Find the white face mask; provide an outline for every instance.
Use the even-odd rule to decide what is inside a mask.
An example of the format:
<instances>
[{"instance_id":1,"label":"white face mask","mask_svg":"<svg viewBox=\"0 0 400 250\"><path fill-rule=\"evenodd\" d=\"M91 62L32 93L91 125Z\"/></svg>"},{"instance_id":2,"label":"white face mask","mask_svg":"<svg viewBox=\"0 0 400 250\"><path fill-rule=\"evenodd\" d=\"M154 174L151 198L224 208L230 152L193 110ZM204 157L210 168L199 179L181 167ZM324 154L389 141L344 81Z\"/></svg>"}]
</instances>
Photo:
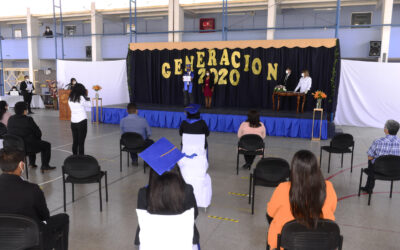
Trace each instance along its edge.
<instances>
[{"instance_id":1,"label":"white face mask","mask_svg":"<svg viewBox=\"0 0 400 250\"><path fill-rule=\"evenodd\" d=\"M286 74L289 74L290 73L289 70L286 70Z\"/></svg>"},{"instance_id":2,"label":"white face mask","mask_svg":"<svg viewBox=\"0 0 400 250\"><path fill-rule=\"evenodd\" d=\"M206 76L209 76L211 74L207 73L206 72Z\"/></svg>"},{"instance_id":3,"label":"white face mask","mask_svg":"<svg viewBox=\"0 0 400 250\"><path fill-rule=\"evenodd\" d=\"M76 84L76 81L72 81L72 84Z\"/></svg>"},{"instance_id":4,"label":"white face mask","mask_svg":"<svg viewBox=\"0 0 400 250\"><path fill-rule=\"evenodd\" d=\"M24 80L27 82L29 82L29 79Z\"/></svg>"},{"instance_id":5,"label":"white face mask","mask_svg":"<svg viewBox=\"0 0 400 250\"><path fill-rule=\"evenodd\" d=\"M300 75L303 77L306 75L303 73Z\"/></svg>"}]
</instances>

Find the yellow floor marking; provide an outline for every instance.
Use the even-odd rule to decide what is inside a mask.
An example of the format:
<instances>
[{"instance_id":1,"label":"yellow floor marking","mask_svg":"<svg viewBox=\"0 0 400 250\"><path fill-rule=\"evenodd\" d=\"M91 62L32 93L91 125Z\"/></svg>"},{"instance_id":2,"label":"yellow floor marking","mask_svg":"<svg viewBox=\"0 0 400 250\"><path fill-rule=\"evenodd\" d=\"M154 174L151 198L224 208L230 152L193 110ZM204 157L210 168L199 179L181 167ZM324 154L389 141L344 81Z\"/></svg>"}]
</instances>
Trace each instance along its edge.
<instances>
[{"instance_id":1,"label":"yellow floor marking","mask_svg":"<svg viewBox=\"0 0 400 250\"><path fill-rule=\"evenodd\" d=\"M232 192L228 192L229 195L238 196L243 197L247 197L250 195L246 194L236 193Z\"/></svg>"},{"instance_id":2,"label":"yellow floor marking","mask_svg":"<svg viewBox=\"0 0 400 250\"><path fill-rule=\"evenodd\" d=\"M209 215L208 218L216 219L221 220L227 221L234 222L238 223L240 221L238 220L227 218L217 216L213 216Z\"/></svg>"}]
</instances>

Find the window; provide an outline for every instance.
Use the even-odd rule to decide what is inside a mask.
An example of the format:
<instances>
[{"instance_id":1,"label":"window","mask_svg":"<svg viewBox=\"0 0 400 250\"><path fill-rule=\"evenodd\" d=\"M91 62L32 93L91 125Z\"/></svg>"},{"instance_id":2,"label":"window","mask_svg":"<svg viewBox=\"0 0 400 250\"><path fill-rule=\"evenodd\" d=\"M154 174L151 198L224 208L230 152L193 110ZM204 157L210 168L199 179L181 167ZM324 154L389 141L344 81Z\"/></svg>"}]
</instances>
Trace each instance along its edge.
<instances>
[{"instance_id":1,"label":"window","mask_svg":"<svg viewBox=\"0 0 400 250\"><path fill-rule=\"evenodd\" d=\"M126 33L128 33L129 35L130 31L129 24L128 22L126 25ZM132 22L132 27L131 25L132 29L132 32L136 31L135 30L135 26Z\"/></svg>"},{"instance_id":2,"label":"window","mask_svg":"<svg viewBox=\"0 0 400 250\"><path fill-rule=\"evenodd\" d=\"M15 29L14 32L14 38L22 38L22 29Z\"/></svg>"},{"instance_id":3,"label":"window","mask_svg":"<svg viewBox=\"0 0 400 250\"><path fill-rule=\"evenodd\" d=\"M352 13L351 22L352 25L370 25L372 21L372 12L364 12L362 13ZM358 27L361 28L368 28L371 26L364 26L362 27ZM354 26L353 28L355 28Z\"/></svg>"},{"instance_id":4,"label":"window","mask_svg":"<svg viewBox=\"0 0 400 250\"><path fill-rule=\"evenodd\" d=\"M66 25L64 29L66 31L64 32L66 36L74 36L76 33L76 26L74 25Z\"/></svg>"}]
</instances>

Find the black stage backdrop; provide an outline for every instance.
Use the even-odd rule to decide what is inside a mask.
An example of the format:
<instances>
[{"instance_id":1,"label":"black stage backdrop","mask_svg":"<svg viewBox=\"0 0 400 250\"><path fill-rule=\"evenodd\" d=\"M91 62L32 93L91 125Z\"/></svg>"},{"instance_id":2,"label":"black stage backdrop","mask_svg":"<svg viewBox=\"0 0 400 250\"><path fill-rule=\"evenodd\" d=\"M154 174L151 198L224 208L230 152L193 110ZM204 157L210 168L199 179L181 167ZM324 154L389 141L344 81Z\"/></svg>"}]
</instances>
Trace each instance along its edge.
<instances>
[{"instance_id":1,"label":"black stage backdrop","mask_svg":"<svg viewBox=\"0 0 400 250\"><path fill-rule=\"evenodd\" d=\"M179 50L175 49L133 50L129 50L127 58L128 80L131 102L170 105L183 105L183 84L182 77L187 63L191 61L195 75L193 83L193 94L196 103L204 103L202 89L206 69L211 72L211 82L215 82L213 100L213 107L272 109L272 96L274 87L279 84L287 67L291 68L297 84L303 69L308 69L312 80L311 92L318 90L324 91L329 97L323 101L324 110L335 113L337 100L337 92L339 84L340 67L339 42L337 41L335 47L328 48L324 47L289 48L285 47L279 48L209 49L185 49ZM295 110L295 98L280 98L283 102L281 108ZM309 93L306 101L305 110L311 111L315 106L315 102Z\"/></svg>"}]
</instances>

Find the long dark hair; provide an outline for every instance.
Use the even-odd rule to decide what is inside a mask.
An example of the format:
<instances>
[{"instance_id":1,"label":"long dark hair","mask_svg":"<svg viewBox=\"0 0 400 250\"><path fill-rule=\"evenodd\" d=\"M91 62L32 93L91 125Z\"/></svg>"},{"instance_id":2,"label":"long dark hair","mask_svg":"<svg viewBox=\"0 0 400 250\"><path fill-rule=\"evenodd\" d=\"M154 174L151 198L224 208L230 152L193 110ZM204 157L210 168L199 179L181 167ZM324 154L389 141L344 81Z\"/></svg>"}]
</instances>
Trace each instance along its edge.
<instances>
[{"instance_id":1,"label":"long dark hair","mask_svg":"<svg viewBox=\"0 0 400 250\"><path fill-rule=\"evenodd\" d=\"M261 126L260 119L260 115L258 111L256 110L249 110L247 117L248 116L247 122L249 122L250 127L257 128Z\"/></svg>"},{"instance_id":2,"label":"long dark hair","mask_svg":"<svg viewBox=\"0 0 400 250\"><path fill-rule=\"evenodd\" d=\"M0 101L0 120L3 119L3 116L7 111L6 107L8 106L7 102L5 101Z\"/></svg>"},{"instance_id":3,"label":"long dark hair","mask_svg":"<svg viewBox=\"0 0 400 250\"><path fill-rule=\"evenodd\" d=\"M311 152L307 150L299 150L294 156L292 160L290 178L291 184L289 196L291 211L295 219L300 223L310 228L315 228L317 225L318 219L322 217L322 208L326 198L326 186L325 181L319 167L316 156Z\"/></svg>"},{"instance_id":4,"label":"long dark hair","mask_svg":"<svg viewBox=\"0 0 400 250\"><path fill-rule=\"evenodd\" d=\"M87 95L87 91L83 84L77 83L76 83L74 87L71 90L71 92L69 96L69 100L72 102L80 102L80 97L82 96L87 100L88 100Z\"/></svg>"},{"instance_id":5,"label":"long dark hair","mask_svg":"<svg viewBox=\"0 0 400 250\"><path fill-rule=\"evenodd\" d=\"M155 171L151 169L149 179L149 184L147 188L147 209L150 213L161 214L167 213L178 214L184 212L185 187L185 183L179 169L176 165L171 171L163 173L160 177Z\"/></svg>"},{"instance_id":6,"label":"long dark hair","mask_svg":"<svg viewBox=\"0 0 400 250\"><path fill-rule=\"evenodd\" d=\"M71 86L72 84L73 81L77 82L75 78L71 78L70 81Z\"/></svg>"}]
</instances>

